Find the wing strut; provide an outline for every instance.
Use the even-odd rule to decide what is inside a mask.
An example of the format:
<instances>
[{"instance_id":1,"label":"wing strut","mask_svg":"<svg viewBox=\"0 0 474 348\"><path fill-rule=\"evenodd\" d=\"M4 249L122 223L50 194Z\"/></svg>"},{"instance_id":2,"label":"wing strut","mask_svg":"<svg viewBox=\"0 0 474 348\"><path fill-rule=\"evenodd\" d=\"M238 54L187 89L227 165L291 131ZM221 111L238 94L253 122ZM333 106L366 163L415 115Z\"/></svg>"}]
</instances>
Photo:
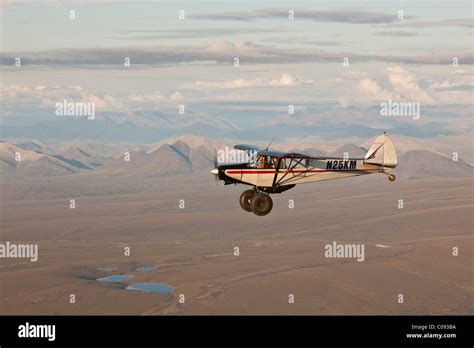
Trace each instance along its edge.
<instances>
[{"instance_id":1,"label":"wing strut","mask_svg":"<svg viewBox=\"0 0 474 348\"><path fill-rule=\"evenodd\" d=\"M292 164L294 160L295 159L291 158L290 163L288 167L288 169L286 173L276 182L276 184L278 187L280 183L284 183L284 181L282 181L288 174L289 173L298 165L302 162L304 158L300 158L298 161L297 160L293 166L292 165Z\"/></svg>"},{"instance_id":2,"label":"wing strut","mask_svg":"<svg viewBox=\"0 0 474 348\"><path fill-rule=\"evenodd\" d=\"M278 158L276 166L276 169L272 185L272 188L275 188L276 181L279 173L279 169L281 164L282 159L280 158Z\"/></svg>"}]
</instances>

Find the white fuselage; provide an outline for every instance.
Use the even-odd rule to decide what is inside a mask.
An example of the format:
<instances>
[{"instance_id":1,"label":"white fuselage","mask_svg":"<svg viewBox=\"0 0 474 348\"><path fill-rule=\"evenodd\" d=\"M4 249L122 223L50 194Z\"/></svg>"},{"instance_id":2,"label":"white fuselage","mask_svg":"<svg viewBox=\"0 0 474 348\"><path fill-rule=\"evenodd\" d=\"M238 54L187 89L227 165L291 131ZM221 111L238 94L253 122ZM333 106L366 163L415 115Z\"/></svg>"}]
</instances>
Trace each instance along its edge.
<instances>
[{"instance_id":1,"label":"white fuselage","mask_svg":"<svg viewBox=\"0 0 474 348\"><path fill-rule=\"evenodd\" d=\"M325 159L311 160L308 166L299 166L293 169L284 168L280 168L275 178L276 171L274 167L266 169L253 167L234 169L226 169L224 172L226 176L258 187L271 187L275 184L280 186L335 179L389 171L392 169L376 165L365 163L363 159L355 159L329 158Z\"/></svg>"}]
</instances>

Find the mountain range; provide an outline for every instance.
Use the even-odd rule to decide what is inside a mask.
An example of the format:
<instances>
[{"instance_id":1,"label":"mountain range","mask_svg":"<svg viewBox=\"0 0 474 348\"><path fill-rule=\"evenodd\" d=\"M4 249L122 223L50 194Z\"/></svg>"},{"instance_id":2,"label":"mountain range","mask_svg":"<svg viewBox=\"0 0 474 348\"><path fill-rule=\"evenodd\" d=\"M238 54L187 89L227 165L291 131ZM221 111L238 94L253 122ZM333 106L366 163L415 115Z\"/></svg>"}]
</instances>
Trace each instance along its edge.
<instances>
[{"instance_id":1,"label":"mountain range","mask_svg":"<svg viewBox=\"0 0 474 348\"><path fill-rule=\"evenodd\" d=\"M0 172L2 176L16 179L50 177L88 173L94 175L108 175L114 177L162 177L192 173L206 172L213 167L213 159L218 150L231 145L230 141L213 140L205 137L186 135L154 143L139 145L113 144L96 142L61 146L49 145L39 141L22 139L15 144L4 142L0 142ZM472 175L472 167L461 159L455 162L447 156L424 149L414 149L399 154L399 164L397 171L401 176L410 177L430 176L437 177L459 177ZM367 151L365 147L349 143L343 145L332 151L326 152L314 147L299 148L292 144L284 144L281 150L303 152L316 156L325 155L342 157L346 152L349 157L358 158L363 157Z\"/></svg>"}]
</instances>

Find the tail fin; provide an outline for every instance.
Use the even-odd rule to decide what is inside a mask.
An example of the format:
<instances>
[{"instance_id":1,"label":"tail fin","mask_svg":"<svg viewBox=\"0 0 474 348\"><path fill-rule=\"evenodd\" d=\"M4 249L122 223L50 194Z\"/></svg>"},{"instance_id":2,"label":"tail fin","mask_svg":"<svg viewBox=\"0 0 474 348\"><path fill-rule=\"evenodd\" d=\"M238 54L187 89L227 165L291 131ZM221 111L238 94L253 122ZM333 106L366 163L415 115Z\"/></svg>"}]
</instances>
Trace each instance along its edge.
<instances>
[{"instance_id":1,"label":"tail fin","mask_svg":"<svg viewBox=\"0 0 474 348\"><path fill-rule=\"evenodd\" d=\"M395 148L392 142L386 133L384 131L384 134L376 138L374 142L367 153L364 158L365 163L378 165L390 167L395 167L398 162Z\"/></svg>"}]
</instances>

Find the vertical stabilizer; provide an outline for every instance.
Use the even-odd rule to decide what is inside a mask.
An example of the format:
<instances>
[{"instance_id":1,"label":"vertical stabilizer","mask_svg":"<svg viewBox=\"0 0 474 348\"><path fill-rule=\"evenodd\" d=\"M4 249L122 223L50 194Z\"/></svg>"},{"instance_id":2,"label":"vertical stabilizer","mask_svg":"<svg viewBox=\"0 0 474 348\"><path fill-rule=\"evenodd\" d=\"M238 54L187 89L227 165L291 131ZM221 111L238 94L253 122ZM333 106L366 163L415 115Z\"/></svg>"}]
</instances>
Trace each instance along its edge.
<instances>
[{"instance_id":1,"label":"vertical stabilizer","mask_svg":"<svg viewBox=\"0 0 474 348\"><path fill-rule=\"evenodd\" d=\"M374 143L371 146L364 158L365 163L371 164L375 164L390 167L395 167L398 163L396 151L394 146L391 140L384 131L384 134L376 138Z\"/></svg>"}]
</instances>

